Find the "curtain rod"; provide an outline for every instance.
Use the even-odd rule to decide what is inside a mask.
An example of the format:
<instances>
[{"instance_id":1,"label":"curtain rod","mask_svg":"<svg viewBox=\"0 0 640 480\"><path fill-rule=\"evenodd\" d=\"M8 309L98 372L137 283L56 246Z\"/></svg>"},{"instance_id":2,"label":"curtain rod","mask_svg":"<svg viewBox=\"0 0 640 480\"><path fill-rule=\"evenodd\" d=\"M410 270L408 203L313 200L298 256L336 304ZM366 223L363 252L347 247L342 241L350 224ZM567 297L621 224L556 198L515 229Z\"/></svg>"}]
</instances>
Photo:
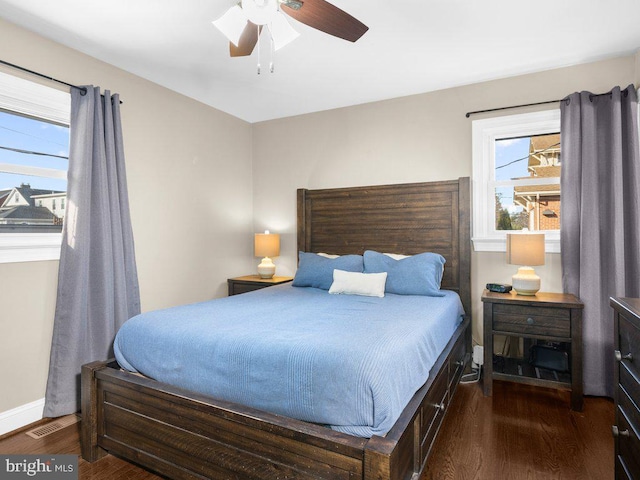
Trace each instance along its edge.
<instances>
[{"instance_id":1,"label":"curtain rod","mask_svg":"<svg viewBox=\"0 0 640 480\"><path fill-rule=\"evenodd\" d=\"M0 63L7 66L45 79L77 89L81 91L81 95L86 95L87 91L86 87L82 87L68 83L58 79L45 75L23 67L1 60L0 59Z\"/></svg>"},{"instance_id":2,"label":"curtain rod","mask_svg":"<svg viewBox=\"0 0 640 480\"><path fill-rule=\"evenodd\" d=\"M498 111L510 109L526 107L533 106L548 104L562 102L562 98L557 100L553 100L541 102L526 104L510 106L483 110L469 112L465 115L467 119L472 115L483 113L493 112Z\"/></svg>"},{"instance_id":3,"label":"curtain rod","mask_svg":"<svg viewBox=\"0 0 640 480\"><path fill-rule=\"evenodd\" d=\"M80 90L82 96L87 95L87 88L68 83L50 76L45 75L23 67L7 62L3 60L0 60L0 64L31 74L63 85ZM124 103L120 99L120 104Z\"/></svg>"},{"instance_id":4,"label":"curtain rod","mask_svg":"<svg viewBox=\"0 0 640 480\"><path fill-rule=\"evenodd\" d=\"M533 106L563 102L561 101L565 100L569 101L569 96L567 96L562 99L553 100L534 103L525 104L503 107L469 112L465 114L466 118L469 118L470 116L475 114L486 113L504 110L518 108ZM605 93L597 94L590 94L589 99L591 100L595 97L609 95L613 92L611 90ZM625 96L629 93L623 91Z\"/></svg>"}]
</instances>

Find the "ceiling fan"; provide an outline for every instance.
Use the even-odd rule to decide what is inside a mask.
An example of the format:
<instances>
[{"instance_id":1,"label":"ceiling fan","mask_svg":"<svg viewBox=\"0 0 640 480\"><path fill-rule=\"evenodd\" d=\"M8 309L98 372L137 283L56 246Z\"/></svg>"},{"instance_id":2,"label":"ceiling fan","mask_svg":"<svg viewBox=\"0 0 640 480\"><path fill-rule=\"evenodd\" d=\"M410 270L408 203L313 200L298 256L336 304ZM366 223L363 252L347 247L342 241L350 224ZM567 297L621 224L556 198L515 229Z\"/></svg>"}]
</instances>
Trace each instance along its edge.
<instances>
[{"instance_id":1,"label":"ceiling fan","mask_svg":"<svg viewBox=\"0 0 640 480\"><path fill-rule=\"evenodd\" d=\"M368 29L366 25L342 10L324 0L241 0L238 4L232 7L217 20L212 23L230 40L230 57L238 57L251 55L259 39L262 28L266 25L269 31L273 44L273 49L277 50L292 41L299 35L288 22L284 13L293 18L311 27L336 37L353 42L357 41Z\"/></svg>"}]
</instances>

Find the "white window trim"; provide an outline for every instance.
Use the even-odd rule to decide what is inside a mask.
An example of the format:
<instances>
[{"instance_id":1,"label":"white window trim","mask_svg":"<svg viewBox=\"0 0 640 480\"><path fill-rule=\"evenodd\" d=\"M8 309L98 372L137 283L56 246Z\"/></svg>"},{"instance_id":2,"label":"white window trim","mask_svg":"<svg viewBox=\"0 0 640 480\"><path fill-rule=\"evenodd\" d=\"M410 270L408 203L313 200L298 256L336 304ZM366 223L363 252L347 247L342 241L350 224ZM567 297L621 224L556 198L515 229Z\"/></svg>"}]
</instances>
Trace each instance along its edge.
<instances>
[{"instance_id":1,"label":"white window trim","mask_svg":"<svg viewBox=\"0 0 640 480\"><path fill-rule=\"evenodd\" d=\"M506 252L506 232L495 230L495 189L496 183L493 179L496 140L538 134L556 133L560 131L560 109L483 119L472 122L472 156L473 160L472 179L473 203L473 233L472 240L475 251ZM545 248L547 253L560 253L560 231L545 231ZM510 184L514 185L525 182L517 181L506 181L499 184ZM526 184L537 183L537 180L527 180ZM545 179L540 181L547 183L552 179Z\"/></svg>"},{"instance_id":2,"label":"white window trim","mask_svg":"<svg viewBox=\"0 0 640 480\"><path fill-rule=\"evenodd\" d=\"M2 109L68 126L70 122L70 96L68 92L62 91L1 72L0 73L0 109ZM7 263L36 261L59 260L62 240L62 233L1 233L0 238L0 263ZM45 176L50 176L46 169L40 169Z\"/></svg>"}]
</instances>

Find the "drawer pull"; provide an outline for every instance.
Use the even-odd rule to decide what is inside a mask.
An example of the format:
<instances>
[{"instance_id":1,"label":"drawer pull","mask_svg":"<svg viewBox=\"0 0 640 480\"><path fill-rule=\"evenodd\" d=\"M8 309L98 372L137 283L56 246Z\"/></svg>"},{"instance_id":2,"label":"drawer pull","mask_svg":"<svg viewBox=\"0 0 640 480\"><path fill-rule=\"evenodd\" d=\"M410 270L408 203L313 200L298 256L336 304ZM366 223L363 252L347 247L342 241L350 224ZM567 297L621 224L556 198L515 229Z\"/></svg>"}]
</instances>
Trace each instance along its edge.
<instances>
[{"instance_id":1,"label":"drawer pull","mask_svg":"<svg viewBox=\"0 0 640 480\"><path fill-rule=\"evenodd\" d=\"M630 353L624 355L623 356L619 350L615 350L614 354L615 358L618 362L622 362L624 360L633 361L633 355Z\"/></svg>"},{"instance_id":2,"label":"drawer pull","mask_svg":"<svg viewBox=\"0 0 640 480\"><path fill-rule=\"evenodd\" d=\"M527 323L528 325L532 325L536 322L534 322L534 318L532 317L528 317L527 319Z\"/></svg>"},{"instance_id":3,"label":"drawer pull","mask_svg":"<svg viewBox=\"0 0 640 480\"><path fill-rule=\"evenodd\" d=\"M612 425L612 433L614 437L629 437L630 433L628 429L624 430L619 430L618 426L614 425L613 427Z\"/></svg>"},{"instance_id":4,"label":"drawer pull","mask_svg":"<svg viewBox=\"0 0 640 480\"><path fill-rule=\"evenodd\" d=\"M445 412L446 407L443 401L442 403L435 405L436 409L443 412L444 410Z\"/></svg>"}]
</instances>

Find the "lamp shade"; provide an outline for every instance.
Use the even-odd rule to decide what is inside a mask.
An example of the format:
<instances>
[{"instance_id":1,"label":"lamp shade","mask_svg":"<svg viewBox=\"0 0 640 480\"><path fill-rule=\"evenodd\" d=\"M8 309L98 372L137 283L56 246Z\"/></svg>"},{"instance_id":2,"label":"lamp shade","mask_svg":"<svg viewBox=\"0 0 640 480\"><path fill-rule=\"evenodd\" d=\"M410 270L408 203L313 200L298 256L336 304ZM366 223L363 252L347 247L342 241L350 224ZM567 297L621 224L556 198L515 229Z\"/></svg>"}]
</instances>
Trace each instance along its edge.
<instances>
[{"instance_id":1,"label":"lamp shade","mask_svg":"<svg viewBox=\"0 0 640 480\"><path fill-rule=\"evenodd\" d=\"M517 265L524 265L529 266L544 265L545 261L545 234L522 233L507 234L506 253L507 263Z\"/></svg>"},{"instance_id":2,"label":"lamp shade","mask_svg":"<svg viewBox=\"0 0 640 480\"><path fill-rule=\"evenodd\" d=\"M275 257L279 255L280 251L280 234L273 234L266 232L265 233L255 234L254 243L254 252L256 257Z\"/></svg>"},{"instance_id":3,"label":"lamp shade","mask_svg":"<svg viewBox=\"0 0 640 480\"><path fill-rule=\"evenodd\" d=\"M545 264L545 243L544 234L520 233L507 234L506 251L507 263L521 266L516 274L512 276L513 289L520 295L534 295L539 291L541 282L539 277L535 272L532 266Z\"/></svg>"}]
</instances>

